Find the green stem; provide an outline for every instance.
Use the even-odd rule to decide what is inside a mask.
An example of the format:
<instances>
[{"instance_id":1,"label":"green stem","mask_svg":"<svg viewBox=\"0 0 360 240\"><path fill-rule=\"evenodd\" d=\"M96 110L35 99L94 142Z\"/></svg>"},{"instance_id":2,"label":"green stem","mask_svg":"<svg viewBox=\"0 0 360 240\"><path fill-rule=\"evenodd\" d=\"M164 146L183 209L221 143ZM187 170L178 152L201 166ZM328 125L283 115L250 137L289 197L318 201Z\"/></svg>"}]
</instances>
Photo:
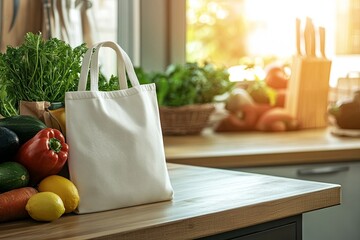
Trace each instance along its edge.
<instances>
[{"instance_id":1,"label":"green stem","mask_svg":"<svg viewBox=\"0 0 360 240\"><path fill-rule=\"evenodd\" d=\"M54 151L54 152L59 153L62 147L60 140L59 140L55 138L51 138L49 141L49 148Z\"/></svg>"}]
</instances>

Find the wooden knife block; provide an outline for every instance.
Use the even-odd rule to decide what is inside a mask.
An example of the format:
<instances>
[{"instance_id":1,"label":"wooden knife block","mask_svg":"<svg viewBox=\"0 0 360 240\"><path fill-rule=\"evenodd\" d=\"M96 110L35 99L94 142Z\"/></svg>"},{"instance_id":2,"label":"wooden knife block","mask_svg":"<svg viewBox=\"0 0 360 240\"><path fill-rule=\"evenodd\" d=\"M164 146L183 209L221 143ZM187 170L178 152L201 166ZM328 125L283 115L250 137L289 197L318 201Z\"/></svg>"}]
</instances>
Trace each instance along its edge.
<instances>
[{"instance_id":1,"label":"wooden knife block","mask_svg":"<svg viewBox=\"0 0 360 240\"><path fill-rule=\"evenodd\" d=\"M327 59L314 57L302 56L294 56L292 64L292 73L288 85L288 94L286 100L285 108L290 112L290 114L298 119L302 128L321 128L327 126L327 112L328 104L329 80L331 65L331 61Z\"/></svg>"}]
</instances>

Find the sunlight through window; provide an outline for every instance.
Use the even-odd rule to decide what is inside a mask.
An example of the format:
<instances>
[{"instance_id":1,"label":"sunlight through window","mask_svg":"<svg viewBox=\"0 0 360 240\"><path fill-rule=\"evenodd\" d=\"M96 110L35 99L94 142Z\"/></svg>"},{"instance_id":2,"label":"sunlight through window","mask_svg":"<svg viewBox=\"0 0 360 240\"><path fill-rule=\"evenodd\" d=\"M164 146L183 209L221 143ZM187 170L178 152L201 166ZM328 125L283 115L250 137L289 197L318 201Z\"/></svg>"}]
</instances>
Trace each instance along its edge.
<instances>
[{"instance_id":1,"label":"sunlight through window","mask_svg":"<svg viewBox=\"0 0 360 240\"><path fill-rule=\"evenodd\" d=\"M304 26L306 17L312 18L316 27L322 26L326 28L326 50L328 55L333 55L335 51L336 3L336 0L275 0L271 1L261 0L226 0L221 1L207 0L187 0L187 60L192 61L212 61L222 65L231 66L239 64L243 56L253 56L285 58L289 57L295 53L295 19L300 18Z\"/></svg>"}]
</instances>

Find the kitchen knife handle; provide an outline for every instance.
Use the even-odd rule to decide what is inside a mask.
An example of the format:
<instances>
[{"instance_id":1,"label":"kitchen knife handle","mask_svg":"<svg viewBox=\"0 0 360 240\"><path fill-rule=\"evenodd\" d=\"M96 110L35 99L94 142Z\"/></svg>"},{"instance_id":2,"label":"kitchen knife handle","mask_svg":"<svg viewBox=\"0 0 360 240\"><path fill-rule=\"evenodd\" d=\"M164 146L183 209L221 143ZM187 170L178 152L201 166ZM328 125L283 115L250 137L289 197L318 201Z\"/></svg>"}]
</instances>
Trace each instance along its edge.
<instances>
[{"instance_id":1,"label":"kitchen knife handle","mask_svg":"<svg viewBox=\"0 0 360 240\"><path fill-rule=\"evenodd\" d=\"M296 45L297 55L300 56L302 55L301 50L301 39L300 41L301 37L301 20L298 18L296 18Z\"/></svg>"},{"instance_id":2,"label":"kitchen knife handle","mask_svg":"<svg viewBox=\"0 0 360 240\"><path fill-rule=\"evenodd\" d=\"M313 23L311 18L307 17L309 18L306 18L306 23L304 33L305 45L306 55L309 56L314 57L316 56L315 51L316 51L315 38L315 31Z\"/></svg>"},{"instance_id":3,"label":"kitchen knife handle","mask_svg":"<svg viewBox=\"0 0 360 240\"><path fill-rule=\"evenodd\" d=\"M322 57L325 58L326 58L325 51L325 28L323 27L319 27L319 32L320 48L320 52Z\"/></svg>"},{"instance_id":4,"label":"kitchen knife handle","mask_svg":"<svg viewBox=\"0 0 360 240\"><path fill-rule=\"evenodd\" d=\"M311 22L311 26L310 24L311 28L310 27L311 32L309 33L311 33L310 37L311 41L311 56L315 57L316 55L316 45L315 34L315 30L312 20Z\"/></svg>"}]
</instances>

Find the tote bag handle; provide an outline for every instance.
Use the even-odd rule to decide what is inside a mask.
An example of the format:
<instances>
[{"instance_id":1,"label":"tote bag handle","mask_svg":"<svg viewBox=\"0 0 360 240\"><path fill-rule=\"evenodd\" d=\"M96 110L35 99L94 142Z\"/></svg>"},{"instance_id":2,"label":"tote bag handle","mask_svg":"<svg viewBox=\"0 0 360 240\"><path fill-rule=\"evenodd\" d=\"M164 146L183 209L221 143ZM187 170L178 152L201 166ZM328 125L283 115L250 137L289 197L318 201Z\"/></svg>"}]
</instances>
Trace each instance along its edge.
<instances>
[{"instance_id":1,"label":"tote bag handle","mask_svg":"<svg viewBox=\"0 0 360 240\"><path fill-rule=\"evenodd\" d=\"M119 83L120 89L127 89L128 87L126 75L126 71L132 86L140 85L134 70L134 68L129 57L125 51L117 44L109 41L106 41L95 44L92 48L88 49L84 56L80 75L80 79L78 87L78 91L85 91L89 69L90 66L90 91L98 91L98 81L99 67L98 58L99 52L101 47L108 47L116 51L117 59L117 66Z\"/></svg>"}]
</instances>

